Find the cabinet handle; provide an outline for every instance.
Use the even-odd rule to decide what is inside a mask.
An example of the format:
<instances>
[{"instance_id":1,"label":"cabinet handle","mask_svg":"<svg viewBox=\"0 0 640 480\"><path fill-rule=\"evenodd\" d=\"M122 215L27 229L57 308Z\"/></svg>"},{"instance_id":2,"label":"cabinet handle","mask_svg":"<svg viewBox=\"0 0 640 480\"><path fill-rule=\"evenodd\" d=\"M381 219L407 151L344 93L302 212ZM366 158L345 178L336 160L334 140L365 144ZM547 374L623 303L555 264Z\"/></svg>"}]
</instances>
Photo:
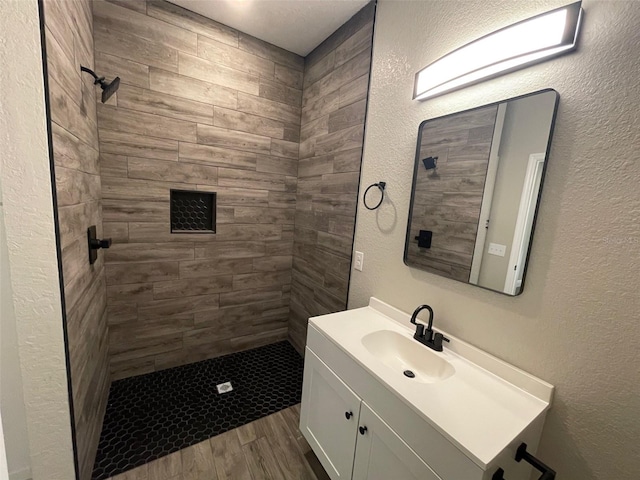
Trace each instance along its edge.
<instances>
[{"instance_id":1,"label":"cabinet handle","mask_svg":"<svg viewBox=\"0 0 640 480\"><path fill-rule=\"evenodd\" d=\"M350 410L349 412L345 412L345 416L348 421L353 415L353 414Z\"/></svg>"},{"instance_id":2,"label":"cabinet handle","mask_svg":"<svg viewBox=\"0 0 640 480\"><path fill-rule=\"evenodd\" d=\"M360 434L363 435L367 432L368 428L365 426L360 426L359 429Z\"/></svg>"}]
</instances>

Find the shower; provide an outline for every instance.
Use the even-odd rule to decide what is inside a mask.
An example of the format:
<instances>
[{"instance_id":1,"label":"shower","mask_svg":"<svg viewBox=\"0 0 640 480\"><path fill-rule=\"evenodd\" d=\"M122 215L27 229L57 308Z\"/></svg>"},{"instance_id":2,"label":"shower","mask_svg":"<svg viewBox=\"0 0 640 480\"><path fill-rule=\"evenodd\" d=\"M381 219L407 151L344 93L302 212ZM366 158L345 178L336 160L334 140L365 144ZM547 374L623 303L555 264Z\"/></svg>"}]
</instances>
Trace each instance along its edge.
<instances>
[{"instance_id":1,"label":"shower","mask_svg":"<svg viewBox=\"0 0 640 480\"><path fill-rule=\"evenodd\" d=\"M109 83L105 81L105 77L98 77L97 74L90 69L83 66L81 66L81 71L86 72L90 74L94 77L94 84L99 84L102 89L102 95L101 100L103 104L118 90L120 81L120 77L115 77L113 81L109 82Z\"/></svg>"}]
</instances>

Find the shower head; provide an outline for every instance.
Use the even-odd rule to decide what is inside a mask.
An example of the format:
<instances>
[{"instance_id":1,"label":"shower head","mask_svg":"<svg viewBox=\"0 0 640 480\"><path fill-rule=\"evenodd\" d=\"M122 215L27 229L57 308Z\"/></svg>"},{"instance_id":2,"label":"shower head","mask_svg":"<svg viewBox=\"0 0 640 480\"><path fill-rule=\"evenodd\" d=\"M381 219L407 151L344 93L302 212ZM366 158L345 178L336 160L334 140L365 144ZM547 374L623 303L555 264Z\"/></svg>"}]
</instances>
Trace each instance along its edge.
<instances>
[{"instance_id":1,"label":"shower head","mask_svg":"<svg viewBox=\"0 0 640 480\"><path fill-rule=\"evenodd\" d=\"M98 77L91 69L81 66L81 71L86 72L92 75L94 79L94 84L99 84L102 90L102 94L101 99L102 103L106 103L107 100L118 90L120 81L120 77L117 77L112 81L108 83L105 81L105 77Z\"/></svg>"}]
</instances>

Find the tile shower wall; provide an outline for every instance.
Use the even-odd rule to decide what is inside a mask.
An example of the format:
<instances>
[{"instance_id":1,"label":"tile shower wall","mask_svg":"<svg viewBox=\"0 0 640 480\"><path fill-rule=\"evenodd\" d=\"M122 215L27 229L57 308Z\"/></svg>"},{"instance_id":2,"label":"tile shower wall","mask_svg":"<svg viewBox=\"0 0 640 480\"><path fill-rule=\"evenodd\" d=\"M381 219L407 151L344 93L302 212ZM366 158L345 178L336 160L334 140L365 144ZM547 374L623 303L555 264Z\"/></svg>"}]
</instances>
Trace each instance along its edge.
<instances>
[{"instance_id":1,"label":"tile shower wall","mask_svg":"<svg viewBox=\"0 0 640 480\"><path fill-rule=\"evenodd\" d=\"M302 93L303 58L166 2L94 2L96 68L101 75L121 77L120 89L107 105L98 104L98 118L105 236L113 237L113 245L106 253L107 308L110 331L111 372L116 379L185 364L281 340L287 337ZM215 234L170 234L169 189L212 191L217 193L217 229Z\"/></svg>"},{"instance_id":2,"label":"tile shower wall","mask_svg":"<svg viewBox=\"0 0 640 480\"><path fill-rule=\"evenodd\" d=\"M86 230L91 225L97 225L98 235L102 235L102 220L100 208L101 189L98 156L98 136L96 116L96 95L92 77L80 73L80 64L93 69L94 63L91 4L89 0L66 2L55 0L44 0L44 13L53 152L60 235L69 356L80 476L81 480L90 478L101 429L110 383L109 378L104 257L100 254L96 263L90 266L88 259Z\"/></svg>"},{"instance_id":3,"label":"tile shower wall","mask_svg":"<svg viewBox=\"0 0 640 480\"><path fill-rule=\"evenodd\" d=\"M346 306L363 140L364 125L370 69L375 4L370 3L307 56L305 61L300 152L299 156L291 301L291 312L289 320L289 337L298 350L303 351L305 343L308 317L345 309Z\"/></svg>"}]
</instances>

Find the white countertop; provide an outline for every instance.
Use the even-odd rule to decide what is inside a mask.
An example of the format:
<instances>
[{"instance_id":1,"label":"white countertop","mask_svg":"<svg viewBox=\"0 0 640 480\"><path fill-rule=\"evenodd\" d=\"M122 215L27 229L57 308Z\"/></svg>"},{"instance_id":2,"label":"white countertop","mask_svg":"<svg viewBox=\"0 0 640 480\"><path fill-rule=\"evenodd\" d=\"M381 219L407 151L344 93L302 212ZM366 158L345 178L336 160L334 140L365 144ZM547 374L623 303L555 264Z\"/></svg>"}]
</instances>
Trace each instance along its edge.
<instances>
[{"instance_id":1,"label":"white countertop","mask_svg":"<svg viewBox=\"0 0 640 480\"><path fill-rule=\"evenodd\" d=\"M310 323L441 433L483 469L529 425L549 408L553 390L552 386L470 345L443 332L452 342L444 344L444 352L433 352L446 360L455 368L455 373L449 378L433 383L418 383L385 365L367 350L360 340L367 334L379 330L390 330L412 339L414 330L409 322L410 316L372 297L370 306L311 318Z\"/></svg>"}]
</instances>

